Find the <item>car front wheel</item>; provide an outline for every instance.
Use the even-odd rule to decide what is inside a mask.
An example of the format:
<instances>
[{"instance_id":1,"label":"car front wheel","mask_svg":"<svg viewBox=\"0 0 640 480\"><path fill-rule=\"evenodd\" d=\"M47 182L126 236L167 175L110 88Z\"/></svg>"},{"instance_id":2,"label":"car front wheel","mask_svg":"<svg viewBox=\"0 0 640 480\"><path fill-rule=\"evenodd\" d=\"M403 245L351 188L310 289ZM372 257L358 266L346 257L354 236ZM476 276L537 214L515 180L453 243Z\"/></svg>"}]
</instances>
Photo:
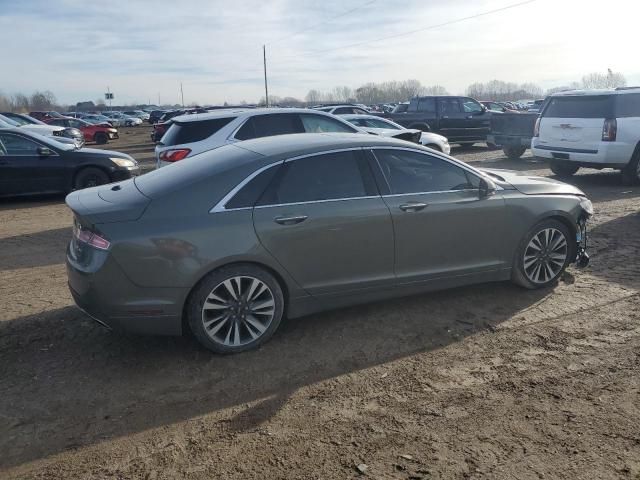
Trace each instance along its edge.
<instances>
[{"instance_id":1,"label":"car front wheel","mask_svg":"<svg viewBox=\"0 0 640 480\"><path fill-rule=\"evenodd\" d=\"M107 173L98 168L93 167L89 167L81 170L76 176L74 182L74 189L77 190L93 187L110 183L110 179Z\"/></svg>"},{"instance_id":2,"label":"car front wheel","mask_svg":"<svg viewBox=\"0 0 640 480\"><path fill-rule=\"evenodd\" d=\"M570 263L573 250L572 243L572 237L567 226L556 220L551 219L539 223L532 228L523 239L519 247L513 267L512 280L517 284L525 288L534 289L547 287L555 283Z\"/></svg>"},{"instance_id":3,"label":"car front wheel","mask_svg":"<svg viewBox=\"0 0 640 480\"><path fill-rule=\"evenodd\" d=\"M251 265L235 265L216 270L205 277L189 298L187 306L188 321L192 332L202 345L217 353L228 354L241 352L255 348L267 341L274 333L281 322L284 310L284 299L282 289L276 279L267 271L259 267Z\"/></svg>"}]
</instances>

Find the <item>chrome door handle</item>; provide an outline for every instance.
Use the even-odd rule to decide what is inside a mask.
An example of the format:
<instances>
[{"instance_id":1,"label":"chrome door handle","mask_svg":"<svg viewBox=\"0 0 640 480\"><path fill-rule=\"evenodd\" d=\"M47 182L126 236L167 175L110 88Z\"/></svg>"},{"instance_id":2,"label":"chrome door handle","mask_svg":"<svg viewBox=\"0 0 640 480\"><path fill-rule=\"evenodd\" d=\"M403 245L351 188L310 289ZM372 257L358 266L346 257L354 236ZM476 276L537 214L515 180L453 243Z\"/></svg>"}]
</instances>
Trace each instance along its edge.
<instances>
[{"instance_id":1,"label":"chrome door handle","mask_svg":"<svg viewBox=\"0 0 640 480\"><path fill-rule=\"evenodd\" d=\"M283 225L293 225L298 224L304 221L309 217L305 215L301 215L299 216L293 216L287 217L283 216L277 217L273 220L277 223Z\"/></svg>"},{"instance_id":2,"label":"chrome door handle","mask_svg":"<svg viewBox=\"0 0 640 480\"><path fill-rule=\"evenodd\" d=\"M449 116L443 116L440 118L445 119L449 119Z\"/></svg>"},{"instance_id":3,"label":"chrome door handle","mask_svg":"<svg viewBox=\"0 0 640 480\"><path fill-rule=\"evenodd\" d=\"M408 202L408 203L400 205L399 208L404 211L407 212L414 212L422 210L428 206L429 205L425 203L415 202Z\"/></svg>"}]
</instances>

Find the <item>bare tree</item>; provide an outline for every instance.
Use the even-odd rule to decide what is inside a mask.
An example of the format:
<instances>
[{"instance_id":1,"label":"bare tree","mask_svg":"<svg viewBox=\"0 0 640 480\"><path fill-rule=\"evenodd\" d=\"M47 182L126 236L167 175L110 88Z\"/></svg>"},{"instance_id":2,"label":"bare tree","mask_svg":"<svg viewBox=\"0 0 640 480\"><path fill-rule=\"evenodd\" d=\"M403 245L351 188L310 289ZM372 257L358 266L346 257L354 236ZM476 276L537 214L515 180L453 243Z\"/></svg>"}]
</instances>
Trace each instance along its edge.
<instances>
[{"instance_id":1,"label":"bare tree","mask_svg":"<svg viewBox=\"0 0 640 480\"><path fill-rule=\"evenodd\" d=\"M322 101L322 93L317 90L313 89L309 91L305 97L306 102L310 104L316 104Z\"/></svg>"},{"instance_id":2,"label":"bare tree","mask_svg":"<svg viewBox=\"0 0 640 480\"><path fill-rule=\"evenodd\" d=\"M8 111L13 110L11 101L9 97L0 92L0 111Z\"/></svg>"},{"instance_id":3,"label":"bare tree","mask_svg":"<svg viewBox=\"0 0 640 480\"><path fill-rule=\"evenodd\" d=\"M509 101L531 98L538 98L542 96L543 92L542 88L535 84L531 83L526 83L519 85L512 82L506 82L499 80L493 80L486 83L474 83L467 88L466 93L470 97L482 100Z\"/></svg>"},{"instance_id":4,"label":"bare tree","mask_svg":"<svg viewBox=\"0 0 640 480\"><path fill-rule=\"evenodd\" d=\"M614 72L610 69L608 69L606 74L602 74L596 72L588 74L582 77L582 86L586 89L609 88L623 87L627 84L625 76L618 72Z\"/></svg>"}]
</instances>

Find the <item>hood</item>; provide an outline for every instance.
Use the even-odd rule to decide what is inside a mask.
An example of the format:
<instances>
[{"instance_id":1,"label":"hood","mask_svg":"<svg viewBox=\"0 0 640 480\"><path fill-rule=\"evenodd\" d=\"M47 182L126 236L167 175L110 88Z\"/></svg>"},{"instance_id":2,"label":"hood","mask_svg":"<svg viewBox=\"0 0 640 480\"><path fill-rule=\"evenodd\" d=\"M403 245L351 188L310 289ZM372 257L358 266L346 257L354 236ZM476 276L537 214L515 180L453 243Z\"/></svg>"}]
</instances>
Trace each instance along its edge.
<instances>
[{"instance_id":1,"label":"hood","mask_svg":"<svg viewBox=\"0 0 640 480\"><path fill-rule=\"evenodd\" d=\"M28 131L47 136L53 134L51 133L65 130L65 128L63 127L47 125L29 124L30 125L25 125L18 127Z\"/></svg>"},{"instance_id":2,"label":"hood","mask_svg":"<svg viewBox=\"0 0 640 480\"><path fill-rule=\"evenodd\" d=\"M489 175L492 179L509 184L522 193L528 195L535 195L539 194L552 195L567 195L586 196L584 192L572 185L556 180L545 177L526 175L516 171L496 169L481 169L479 170Z\"/></svg>"},{"instance_id":3,"label":"hood","mask_svg":"<svg viewBox=\"0 0 640 480\"><path fill-rule=\"evenodd\" d=\"M79 153L106 156L118 158L122 158L134 160L130 155L120 152L113 151L101 149L89 148L83 148L76 151Z\"/></svg>"}]
</instances>

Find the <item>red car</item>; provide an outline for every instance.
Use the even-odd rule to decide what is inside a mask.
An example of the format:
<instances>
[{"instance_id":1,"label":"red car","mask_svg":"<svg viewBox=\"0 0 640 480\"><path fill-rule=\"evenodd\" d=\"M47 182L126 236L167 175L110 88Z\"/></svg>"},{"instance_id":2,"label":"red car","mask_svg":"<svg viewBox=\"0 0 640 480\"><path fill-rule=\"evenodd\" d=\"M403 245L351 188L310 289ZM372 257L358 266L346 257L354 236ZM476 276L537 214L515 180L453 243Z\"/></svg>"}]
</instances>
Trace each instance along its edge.
<instances>
[{"instance_id":1,"label":"red car","mask_svg":"<svg viewBox=\"0 0 640 480\"><path fill-rule=\"evenodd\" d=\"M76 128L82 131L86 142L94 142L98 144L106 144L110 140L119 138L117 129L110 126L92 124L83 120L69 117L61 117L63 118L47 119L44 121L51 125Z\"/></svg>"}]
</instances>

